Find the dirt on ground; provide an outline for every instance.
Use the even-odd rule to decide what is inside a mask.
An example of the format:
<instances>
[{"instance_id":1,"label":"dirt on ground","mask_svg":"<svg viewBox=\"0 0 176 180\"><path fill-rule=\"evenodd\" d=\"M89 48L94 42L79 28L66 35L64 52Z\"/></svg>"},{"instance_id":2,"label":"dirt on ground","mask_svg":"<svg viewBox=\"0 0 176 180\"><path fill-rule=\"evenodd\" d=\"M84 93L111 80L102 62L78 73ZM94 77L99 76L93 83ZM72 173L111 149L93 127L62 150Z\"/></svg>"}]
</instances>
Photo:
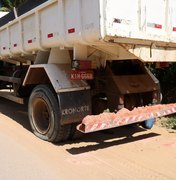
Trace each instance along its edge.
<instances>
[{"instance_id":1,"label":"dirt on ground","mask_svg":"<svg viewBox=\"0 0 176 180\"><path fill-rule=\"evenodd\" d=\"M176 132L170 132L166 129L157 125L156 124L152 130L146 130L140 127L131 127L129 126L88 134L84 136L79 140L73 141L69 141L55 145L51 143L43 141L34 136L30 128L27 115L27 105L18 105L12 102L0 98L0 161L0 179L7 180L15 179L22 180L34 179L51 180L99 180L130 180L136 179L147 180L151 179L156 180L163 180L176 179L176 174L175 170L176 164Z\"/></svg>"}]
</instances>

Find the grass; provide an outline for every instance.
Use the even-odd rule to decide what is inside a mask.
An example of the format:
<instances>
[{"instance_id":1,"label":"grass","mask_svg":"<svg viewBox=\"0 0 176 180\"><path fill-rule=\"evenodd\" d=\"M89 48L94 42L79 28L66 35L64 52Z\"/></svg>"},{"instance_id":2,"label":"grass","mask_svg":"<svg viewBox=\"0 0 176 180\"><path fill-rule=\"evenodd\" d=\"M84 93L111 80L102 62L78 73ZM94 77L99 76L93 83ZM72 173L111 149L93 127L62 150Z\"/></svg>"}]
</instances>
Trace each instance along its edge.
<instances>
[{"instance_id":1,"label":"grass","mask_svg":"<svg viewBox=\"0 0 176 180\"><path fill-rule=\"evenodd\" d=\"M157 121L157 124L161 125L162 127L166 127L168 129L172 129L176 130L176 114L174 117L173 115L171 116L159 118Z\"/></svg>"},{"instance_id":2,"label":"grass","mask_svg":"<svg viewBox=\"0 0 176 180\"><path fill-rule=\"evenodd\" d=\"M176 131L176 115L175 117L173 116L169 118L168 119L168 120L166 124L167 124L168 128L173 129L175 129Z\"/></svg>"}]
</instances>

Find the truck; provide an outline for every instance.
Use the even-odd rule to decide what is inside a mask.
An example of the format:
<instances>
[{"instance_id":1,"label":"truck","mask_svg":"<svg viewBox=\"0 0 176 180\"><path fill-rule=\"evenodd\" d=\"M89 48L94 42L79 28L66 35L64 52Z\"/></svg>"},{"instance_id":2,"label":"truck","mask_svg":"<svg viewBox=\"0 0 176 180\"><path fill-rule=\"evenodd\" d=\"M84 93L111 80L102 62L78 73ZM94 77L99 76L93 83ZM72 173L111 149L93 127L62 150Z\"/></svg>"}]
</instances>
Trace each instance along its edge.
<instances>
[{"instance_id":1,"label":"truck","mask_svg":"<svg viewBox=\"0 0 176 180\"><path fill-rule=\"evenodd\" d=\"M28 103L28 113L29 119L33 133L38 137L44 140L55 143L79 136L78 130L85 133L136 123L146 128L152 127L156 117L167 115L176 112L176 104L161 105L161 94L159 81L151 72L148 67L150 63L171 62L176 62L176 5L174 0L133 0L133 4L130 0L46 0L44 1L29 1L12 12L0 19L0 96L18 103L23 104Z\"/></svg>"}]
</instances>

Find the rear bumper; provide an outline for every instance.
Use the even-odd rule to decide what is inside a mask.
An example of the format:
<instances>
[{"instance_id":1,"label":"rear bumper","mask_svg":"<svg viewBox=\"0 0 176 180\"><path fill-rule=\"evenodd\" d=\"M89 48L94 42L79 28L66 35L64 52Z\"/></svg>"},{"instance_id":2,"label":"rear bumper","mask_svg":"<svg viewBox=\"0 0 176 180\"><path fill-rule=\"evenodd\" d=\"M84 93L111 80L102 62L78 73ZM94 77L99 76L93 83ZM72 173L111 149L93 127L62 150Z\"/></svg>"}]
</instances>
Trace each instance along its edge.
<instances>
[{"instance_id":1,"label":"rear bumper","mask_svg":"<svg viewBox=\"0 0 176 180\"><path fill-rule=\"evenodd\" d=\"M124 108L116 113L103 113L99 115L91 116L86 116L83 120L81 124L77 126L77 129L82 132L84 133L88 133L103 130L118 127L126 125L135 123L142 122L148 119L160 117L176 113L176 104L170 104L166 105L158 105L142 107L137 108L131 111L128 110Z\"/></svg>"}]
</instances>

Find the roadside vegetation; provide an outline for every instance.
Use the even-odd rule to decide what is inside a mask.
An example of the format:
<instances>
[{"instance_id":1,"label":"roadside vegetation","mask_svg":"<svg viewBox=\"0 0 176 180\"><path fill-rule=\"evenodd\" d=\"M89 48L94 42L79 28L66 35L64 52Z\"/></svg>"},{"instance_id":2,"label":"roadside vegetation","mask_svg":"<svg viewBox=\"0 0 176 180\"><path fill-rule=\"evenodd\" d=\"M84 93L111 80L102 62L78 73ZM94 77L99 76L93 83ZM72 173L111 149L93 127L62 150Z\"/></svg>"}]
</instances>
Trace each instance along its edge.
<instances>
[{"instance_id":1,"label":"roadside vegetation","mask_svg":"<svg viewBox=\"0 0 176 180\"><path fill-rule=\"evenodd\" d=\"M0 0L1 6L0 11L7 12L13 11L13 8L18 6L25 1L27 0Z\"/></svg>"},{"instance_id":2,"label":"roadside vegetation","mask_svg":"<svg viewBox=\"0 0 176 180\"><path fill-rule=\"evenodd\" d=\"M167 120L165 126L170 129L172 129L176 130L176 116L171 116L173 117L167 118Z\"/></svg>"},{"instance_id":3,"label":"roadside vegetation","mask_svg":"<svg viewBox=\"0 0 176 180\"><path fill-rule=\"evenodd\" d=\"M163 104L176 103L176 63L173 63L168 66L170 67L158 69L154 68L151 67L151 69L154 74L158 79L160 82L161 89L163 100L162 98L162 102ZM159 122L158 123L162 126L167 128L168 129L172 129L176 130L176 114L173 114L173 115L161 118L159 118Z\"/></svg>"},{"instance_id":4,"label":"roadside vegetation","mask_svg":"<svg viewBox=\"0 0 176 180\"><path fill-rule=\"evenodd\" d=\"M163 127L169 130L172 130L170 131L176 133L176 116L174 115L171 116L159 118L157 119L156 124L161 127Z\"/></svg>"}]
</instances>

